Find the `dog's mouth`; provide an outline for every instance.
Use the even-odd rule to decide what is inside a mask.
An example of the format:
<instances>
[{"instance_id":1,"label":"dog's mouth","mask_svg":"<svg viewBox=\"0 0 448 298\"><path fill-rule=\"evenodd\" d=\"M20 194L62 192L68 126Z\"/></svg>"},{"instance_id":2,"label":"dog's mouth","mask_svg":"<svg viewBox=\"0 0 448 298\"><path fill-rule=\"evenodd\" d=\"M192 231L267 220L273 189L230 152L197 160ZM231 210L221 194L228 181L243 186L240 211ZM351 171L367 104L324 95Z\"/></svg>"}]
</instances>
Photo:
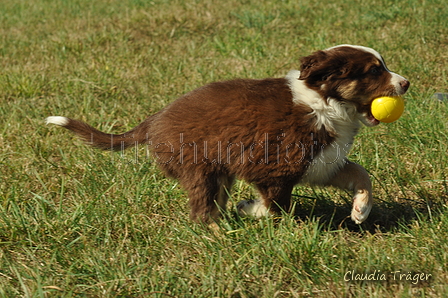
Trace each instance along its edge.
<instances>
[{"instance_id":1,"label":"dog's mouth","mask_svg":"<svg viewBox=\"0 0 448 298\"><path fill-rule=\"evenodd\" d=\"M371 107L373 100L372 98L368 104L358 107L358 117L361 122L366 126L371 127L376 126L380 124L380 121L374 117L371 111Z\"/></svg>"},{"instance_id":2,"label":"dog's mouth","mask_svg":"<svg viewBox=\"0 0 448 298\"><path fill-rule=\"evenodd\" d=\"M371 111L371 104L369 104L367 109L366 110L362 115L362 119L360 120L367 126L371 126L369 127L375 126L380 124L380 121L374 117ZM365 121L362 121L363 120Z\"/></svg>"}]
</instances>

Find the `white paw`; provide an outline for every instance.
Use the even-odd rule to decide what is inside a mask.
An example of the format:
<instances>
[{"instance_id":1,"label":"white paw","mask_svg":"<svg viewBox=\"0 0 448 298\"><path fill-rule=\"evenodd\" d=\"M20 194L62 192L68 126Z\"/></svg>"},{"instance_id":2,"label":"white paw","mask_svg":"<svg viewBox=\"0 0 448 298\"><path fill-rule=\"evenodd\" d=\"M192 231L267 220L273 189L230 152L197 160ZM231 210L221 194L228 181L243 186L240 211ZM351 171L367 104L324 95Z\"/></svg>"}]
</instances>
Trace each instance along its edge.
<instances>
[{"instance_id":1,"label":"white paw","mask_svg":"<svg viewBox=\"0 0 448 298\"><path fill-rule=\"evenodd\" d=\"M249 216L257 218L265 217L270 215L268 208L266 208L264 204L259 200L244 200L240 202L239 202L237 206L237 210L240 217L245 217Z\"/></svg>"},{"instance_id":2,"label":"white paw","mask_svg":"<svg viewBox=\"0 0 448 298\"><path fill-rule=\"evenodd\" d=\"M357 224L360 224L366 220L372 208L373 203L372 200L370 193L366 191L360 191L355 195L353 203L353 207L351 215L352 220Z\"/></svg>"}]
</instances>

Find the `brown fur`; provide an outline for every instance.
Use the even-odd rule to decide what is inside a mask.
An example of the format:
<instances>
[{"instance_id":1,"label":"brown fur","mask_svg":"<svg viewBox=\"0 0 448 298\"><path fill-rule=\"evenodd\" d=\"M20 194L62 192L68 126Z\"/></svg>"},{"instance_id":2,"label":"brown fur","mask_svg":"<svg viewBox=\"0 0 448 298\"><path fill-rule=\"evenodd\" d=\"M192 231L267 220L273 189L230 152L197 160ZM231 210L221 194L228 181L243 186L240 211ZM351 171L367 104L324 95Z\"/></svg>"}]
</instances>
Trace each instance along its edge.
<instances>
[{"instance_id":1,"label":"brown fur","mask_svg":"<svg viewBox=\"0 0 448 298\"><path fill-rule=\"evenodd\" d=\"M320 149L331 142L332 138L324 129L316 132L314 120L308 106L293 104L291 91L285 79L239 80L213 83L186 94L130 131L120 135L105 134L80 121L70 119L65 127L80 135L85 141L97 148L119 150L138 144L147 144L150 148L155 161L168 176L178 179L190 197L191 215L192 220L208 221L209 216L216 218L218 214L217 205L224 210L227 202L227 196L235 177L245 180L255 186L273 210L288 209L290 204L290 196L293 186L297 184L306 170L313 155L317 155Z\"/></svg>"}]
</instances>

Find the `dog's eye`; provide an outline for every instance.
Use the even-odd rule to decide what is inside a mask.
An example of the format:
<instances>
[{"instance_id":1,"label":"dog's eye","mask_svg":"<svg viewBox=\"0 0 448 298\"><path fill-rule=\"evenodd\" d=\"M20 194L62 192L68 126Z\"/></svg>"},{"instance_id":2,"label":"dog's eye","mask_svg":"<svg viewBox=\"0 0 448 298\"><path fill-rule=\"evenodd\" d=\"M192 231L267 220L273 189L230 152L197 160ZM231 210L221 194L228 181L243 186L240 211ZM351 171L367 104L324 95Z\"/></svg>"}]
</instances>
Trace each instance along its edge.
<instances>
[{"instance_id":1,"label":"dog's eye","mask_svg":"<svg viewBox=\"0 0 448 298\"><path fill-rule=\"evenodd\" d=\"M377 75L381 73L381 68L377 66L372 67L369 71L371 73L369 74Z\"/></svg>"}]
</instances>

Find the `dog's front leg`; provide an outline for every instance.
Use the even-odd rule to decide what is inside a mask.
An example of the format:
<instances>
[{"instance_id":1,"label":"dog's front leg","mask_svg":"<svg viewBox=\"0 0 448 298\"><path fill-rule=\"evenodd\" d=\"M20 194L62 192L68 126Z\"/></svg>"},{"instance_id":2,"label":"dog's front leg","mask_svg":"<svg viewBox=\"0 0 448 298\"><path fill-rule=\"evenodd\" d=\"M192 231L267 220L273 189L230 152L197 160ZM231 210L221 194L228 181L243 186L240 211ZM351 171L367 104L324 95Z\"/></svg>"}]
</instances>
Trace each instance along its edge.
<instances>
[{"instance_id":1,"label":"dog's front leg","mask_svg":"<svg viewBox=\"0 0 448 298\"><path fill-rule=\"evenodd\" d=\"M340 170L327 184L336 187L353 191L354 195L353 200L353 207L351 215L352 220L359 224L366 220L371 210L373 203L371 182L367 171L361 166L353 162L347 160L346 164Z\"/></svg>"}]
</instances>

